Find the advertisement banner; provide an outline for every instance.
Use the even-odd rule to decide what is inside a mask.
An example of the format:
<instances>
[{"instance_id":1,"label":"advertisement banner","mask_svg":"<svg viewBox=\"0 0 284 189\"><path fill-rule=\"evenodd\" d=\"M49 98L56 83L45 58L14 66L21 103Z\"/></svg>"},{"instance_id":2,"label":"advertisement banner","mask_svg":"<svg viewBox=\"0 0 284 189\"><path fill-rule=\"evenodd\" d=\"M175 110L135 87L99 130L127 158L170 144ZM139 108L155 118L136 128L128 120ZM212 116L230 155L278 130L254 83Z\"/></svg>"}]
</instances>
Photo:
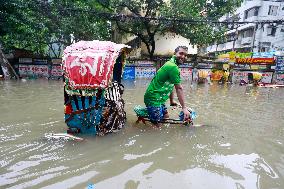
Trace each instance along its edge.
<instances>
[{"instance_id":1,"label":"advertisement banner","mask_svg":"<svg viewBox=\"0 0 284 189\"><path fill-rule=\"evenodd\" d=\"M30 73L30 66L28 65L24 65L20 64L18 70L19 68L19 73L20 77L24 77L29 75L28 74Z\"/></svg>"},{"instance_id":2,"label":"advertisement banner","mask_svg":"<svg viewBox=\"0 0 284 189\"><path fill-rule=\"evenodd\" d=\"M138 66L145 67L153 67L154 63L154 61L144 60L140 60L136 62Z\"/></svg>"},{"instance_id":3,"label":"advertisement banner","mask_svg":"<svg viewBox=\"0 0 284 189\"><path fill-rule=\"evenodd\" d=\"M276 60L276 65L275 70L278 74L278 72L283 72L284 74L284 56L278 56Z\"/></svg>"},{"instance_id":4,"label":"advertisement banner","mask_svg":"<svg viewBox=\"0 0 284 189\"><path fill-rule=\"evenodd\" d=\"M138 78L153 78L155 76L156 72L156 68L154 67L136 67L135 70L135 77Z\"/></svg>"},{"instance_id":5,"label":"advertisement banner","mask_svg":"<svg viewBox=\"0 0 284 189\"><path fill-rule=\"evenodd\" d=\"M32 76L43 77L47 77L49 76L48 71L48 66L46 65L29 65L19 64L19 74L21 77Z\"/></svg>"},{"instance_id":6,"label":"advertisement banner","mask_svg":"<svg viewBox=\"0 0 284 189\"><path fill-rule=\"evenodd\" d=\"M47 77L49 76L48 71L48 66L46 65L33 65L32 69L33 73L34 76L41 77Z\"/></svg>"},{"instance_id":7,"label":"advertisement banner","mask_svg":"<svg viewBox=\"0 0 284 189\"><path fill-rule=\"evenodd\" d=\"M61 64L62 63L62 59L53 59L51 60L52 64Z\"/></svg>"},{"instance_id":8,"label":"advertisement banner","mask_svg":"<svg viewBox=\"0 0 284 189\"><path fill-rule=\"evenodd\" d=\"M135 67L131 66L132 67L126 66L125 67L123 73L123 79L126 80L135 80Z\"/></svg>"},{"instance_id":9,"label":"advertisement banner","mask_svg":"<svg viewBox=\"0 0 284 189\"><path fill-rule=\"evenodd\" d=\"M19 63L30 63L30 65L33 61L32 58L19 58Z\"/></svg>"},{"instance_id":10,"label":"advertisement banner","mask_svg":"<svg viewBox=\"0 0 284 189\"><path fill-rule=\"evenodd\" d=\"M264 72L266 73L262 73L262 77L261 82L264 83L272 83L273 72Z\"/></svg>"},{"instance_id":11,"label":"advertisement banner","mask_svg":"<svg viewBox=\"0 0 284 189\"><path fill-rule=\"evenodd\" d=\"M34 58L33 63L38 64L47 64L48 62L48 60L46 59L35 59Z\"/></svg>"},{"instance_id":12,"label":"advertisement banner","mask_svg":"<svg viewBox=\"0 0 284 189\"><path fill-rule=\"evenodd\" d=\"M61 65L52 65L51 74L50 72L52 78L53 77L61 77L63 74L63 69L62 71Z\"/></svg>"},{"instance_id":13,"label":"advertisement banner","mask_svg":"<svg viewBox=\"0 0 284 189\"><path fill-rule=\"evenodd\" d=\"M271 51L269 52L253 52L253 56L251 57L256 58L273 58L273 56L274 56L276 51Z\"/></svg>"},{"instance_id":14,"label":"advertisement banner","mask_svg":"<svg viewBox=\"0 0 284 189\"><path fill-rule=\"evenodd\" d=\"M239 64L273 64L275 63L275 59L273 58L236 58L236 63Z\"/></svg>"},{"instance_id":15,"label":"advertisement banner","mask_svg":"<svg viewBox=\"0 0 284 189\"><path fill-rule=\"evenodd\" d=\"M284 84L284 74L275 74L275 80L276 84Z\"/></svg>"},{"instance_id":16,"label":"advertisement banner","mask_svg":"<svg viewBox=\"0 0 284 189\"><path fill-rule=\"evenodd\" d=\"M214 66L210 63L198 63L197 68L202 69L202 68L205 69L210 69Z\"/></svg>"},{"instance_id":17,"label":"advertisement banner","mask_svg":"<svg viewBox=\"0 0 284 189\"><path fill-rule=\"evenodd\" d=\"M82 54L85 56L81 57L80 55L74 54L74 56L68 56L64 61L64 72L68 73L69 79L69 85L75 89L82 89L87 87L90 88L95 88L100 87L105 88L108 84L112 74L114 64L118 54L116 53L110 53L104 52L100 53L95 54L95 53L91 56L87 56L87 54Z\"/></svg>"},{"instance_id":18,"label":"advertisement banner","mask_svg":"<svg viewBox=\"0 0 284 189\"><path fill-rule=\"evenodd\" d=\"M238 58L251 58L253 54L252 52L246 53L241 53L233 51L231 51L231 52L223 54L219 54L216 61L219 62L235 62L235 59Z\"/></svg>"},{"instance_id":19,"label":"advertisement banner","mask_svg":"<svg viewBox=\"0 0 284 189\"><path fill-rule=\"evenodd\" d=\"M180 76L182 80L191 80L192 78L192 69L190 68L180 68Z\"/></svg>"},{"instance_id":20,"label":"advertisement banner","mask_svg":"<svg viewBox=\"0 0 284 189\"><path fill-rule=\"evenodd\" d=\"M265 52L253 52L243 53L232 51L231 52L224 54L222 54L218 55L217 61L222 62L235 62L237 58L242 58L240 59L249 58L273 58L275 54L275 51Z\"/></svg>"},{"instance_id":21,"label":"advertisement banner","mask_svg":"<svg viewBox=\"0 0 284 189\"><path fill-rule=\"evenodd\" d=\"M230 60L230 54L222 54L218 55L218 56L216 61L219 62L229 62Z\"/></svg>"}]
</instances>

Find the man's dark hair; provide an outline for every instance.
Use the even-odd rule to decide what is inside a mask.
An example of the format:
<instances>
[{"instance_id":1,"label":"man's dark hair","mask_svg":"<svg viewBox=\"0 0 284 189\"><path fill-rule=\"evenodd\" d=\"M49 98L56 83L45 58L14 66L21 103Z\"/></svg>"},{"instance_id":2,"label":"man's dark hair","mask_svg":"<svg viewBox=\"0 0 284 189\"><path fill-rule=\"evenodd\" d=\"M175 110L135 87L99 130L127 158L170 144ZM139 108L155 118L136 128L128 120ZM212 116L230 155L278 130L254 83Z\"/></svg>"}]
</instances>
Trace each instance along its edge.
<instances>
[{"instance_id":1,"label":"man's dark hair","mask_svg":"<svg viewBox=\"0 0 284 189\"><path fill-rule=\"evenodd\" d=\"M175 53L177 53L179 50L181 48L187 51L188 51L188 47L186 46L179 46L175 49Z\"/></svg>"}]
</instances>

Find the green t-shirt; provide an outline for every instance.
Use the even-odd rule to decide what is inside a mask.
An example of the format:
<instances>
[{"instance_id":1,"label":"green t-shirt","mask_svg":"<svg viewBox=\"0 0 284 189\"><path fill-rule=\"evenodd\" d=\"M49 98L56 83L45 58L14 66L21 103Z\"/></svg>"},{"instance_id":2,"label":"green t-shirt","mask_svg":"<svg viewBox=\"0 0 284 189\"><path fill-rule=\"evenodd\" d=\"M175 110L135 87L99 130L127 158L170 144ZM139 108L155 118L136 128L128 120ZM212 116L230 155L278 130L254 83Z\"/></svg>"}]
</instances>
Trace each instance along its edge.
<instances>
[{"instance_id":1,"label":"green t-shirt","mask_svg":"<svg viewBox=\"0 0 284 189\"><path fill-rule=\"evenodd\" d=\"M170 60L165 63L157 72L155 76L148 87L144 96L144 102L146 106L159 106L163 104L168 100L169 96L172 91L175 84L180 84L180 71L177 65L175 56L173 56Z\"/></svg>"}]
</instances>

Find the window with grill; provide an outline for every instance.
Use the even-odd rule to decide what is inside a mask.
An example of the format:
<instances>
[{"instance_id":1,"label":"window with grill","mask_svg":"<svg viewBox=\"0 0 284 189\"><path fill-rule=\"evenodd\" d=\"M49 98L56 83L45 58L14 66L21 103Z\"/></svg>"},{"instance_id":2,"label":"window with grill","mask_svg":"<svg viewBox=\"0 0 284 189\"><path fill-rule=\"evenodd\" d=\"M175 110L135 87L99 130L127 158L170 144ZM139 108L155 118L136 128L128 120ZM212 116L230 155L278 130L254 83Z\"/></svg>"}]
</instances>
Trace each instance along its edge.
<instances>
[{"instance_id":1,"label":"window with grill","mask_svg":"<svg viewBox=\"0 0 284 189\"><path fill-rule=\"evenodd\" d=\"M249 28L251 29L244 30L242 34L242 38L251 37L252 37L254 32L253 28Z\"/></svg>"},{"instance_id":2,"label":"window with grill","mask_svg":"<svg viewBox=\"0 0 284 189\"><path fill-rule=\"evenodd\" d=\"M278 6L276 6L270 5L269 8L268 15L276 16L277 14Z\"/></svg>"},{"instance_id":3,"label":"window with grill","mask_svg":"<svg viewBox=\"0 0 284 189\"><path fill-rule=\"evenodd\" d=\"M246 19L253 16L258 16L259 8L260 7L254 7L245 11L245 19Z\"/></svg>"},{"instance_id":4,"label":"window with grill","mask_svg":"<svg viewBox=\"0 0 284 189\"><path fill-rule=\"evenodd\" d=\"M230 42L236 40L236 34L230 34L226 36L227 42Z\"/></svg>"},{"instance_id":5,"label":"window with grill","mask_svg":"<svg viewBox=\"0 0 284 189\"><path fill-rule=\"evenodd\" d=\"M268 27L267 30L267 35L270 36L275 36L276 32L276 27Z\"/></svg>"}]
</instances>

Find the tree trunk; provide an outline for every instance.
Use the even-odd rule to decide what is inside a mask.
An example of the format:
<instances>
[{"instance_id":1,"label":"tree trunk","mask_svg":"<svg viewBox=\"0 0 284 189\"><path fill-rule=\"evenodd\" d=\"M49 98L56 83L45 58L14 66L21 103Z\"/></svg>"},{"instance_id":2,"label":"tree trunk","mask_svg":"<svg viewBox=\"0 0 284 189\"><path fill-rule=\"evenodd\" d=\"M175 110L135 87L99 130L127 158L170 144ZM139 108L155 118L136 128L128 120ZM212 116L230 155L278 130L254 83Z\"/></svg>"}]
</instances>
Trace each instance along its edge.
<instances>
[{"instance_id":1,"label":"tree trunk","mask_svg":"<svg viewBox=\"0 0 284 189\"><path fill-rule=\"evenodd\" d=\"M149 56L150 60L153 60L155 48L155 41L149 41L144 38L143 38L139 36L138 36L141 40L146 46Z\"/></svg>"},{"instance_id":2,"label":"tree trunk","mask_svg":"<svg viewBox=\"0 0 284 189\"><path fill-rule=\"evenodd\" d=\"M154 56L155 48L155 41L156 40L152 39L149 41L150 42L146 44L145 42L147 48L147 52L148 50L150 60L153 60Z\"/></svg>"},{"instance_id":3,"label":"tree trunk","mask_svg":"<svg viewBox=\"0 0 284 189\"><path fill-rule=\"evenodd\" d=\"M149 52L148 51L150 60L153 60L154 58L154 54L152 50ZM153 48L154 47L150 48L153 49Z\"/></svg>"},{"instance_id":4,"label":"tree trunk","mask_svg":"<svg viewBox=\"0 0 284 189\"><path fill-rule=\"evenodd\" d=\"M15 79L19 79L19 77L15 70L14 69L5 56L1 48L0 49L0 65L2 68L4 74L4 78L11 78L12 74L13 75L17 78Z\"/></svg>"},{"instance_id":5,"label":"tree trunk","mask_svg":"<svg viewBox=\"0 0 284 189\"><path fill-rule=\"evenodd\" d=\"M151 44L151 50L149 54L150 54L150 59L153 60L153 58L155 50L155 42L154 35L152 36L150 36Z\"/></svg>"}]
</instances>

